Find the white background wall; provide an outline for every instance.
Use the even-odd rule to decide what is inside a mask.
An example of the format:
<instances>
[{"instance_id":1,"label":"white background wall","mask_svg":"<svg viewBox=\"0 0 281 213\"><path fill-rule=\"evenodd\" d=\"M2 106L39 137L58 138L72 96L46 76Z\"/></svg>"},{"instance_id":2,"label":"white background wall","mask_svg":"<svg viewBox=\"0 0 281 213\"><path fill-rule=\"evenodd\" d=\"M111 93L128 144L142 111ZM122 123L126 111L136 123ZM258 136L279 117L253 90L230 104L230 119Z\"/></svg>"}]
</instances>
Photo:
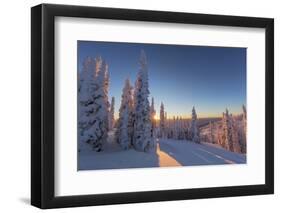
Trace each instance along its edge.
<instances>
[{"instance_id":1,"label":"white background wall","mask_svg":"<svg viewBox=\"0 0 281 213\"><path fill-rule=\"evenodd\" d=\"M23 1L22 0L1 1L0 20L1 25L0 38L0 93L1 97L0 112L0 131L1 135L0 144L0 165L1 170L0 179L0 212L38 212L39 210L29 205L30 189L30 7L43 2L35 0ZM202 13L234 15L250 16L271 17L275 18L275 61L275 129L276 133L275 138L275 195L195 200L123 205L118 205L51 210L53 212L91 212L95 211L102 212L109 212L113 211L118 212L147 211L164 212L172 211L181 212L226 212L230 213L235 212L253 212L257 211L264 212L277 212L280 207L281 197L281 170L280 166L281 158L281 147L279 143L281 137L280 132L281 122L280 118L281 108L281 101L280 96L281 86L280 63L279 61L281 48L280 44L281 30L281 17L279 1L269 0L260 1L258 0L253 1L239 0L231 1L219 0L205 1L201 0L191 1L186 0L160 1L144 0L140 1L124 0L115 1L113 0L82 0L78 1L72 0L65 0L51 1L45 0L44 3L75 4L98 6L132 8L140 9L161 10Z\"/></svg>"}]
</instances>

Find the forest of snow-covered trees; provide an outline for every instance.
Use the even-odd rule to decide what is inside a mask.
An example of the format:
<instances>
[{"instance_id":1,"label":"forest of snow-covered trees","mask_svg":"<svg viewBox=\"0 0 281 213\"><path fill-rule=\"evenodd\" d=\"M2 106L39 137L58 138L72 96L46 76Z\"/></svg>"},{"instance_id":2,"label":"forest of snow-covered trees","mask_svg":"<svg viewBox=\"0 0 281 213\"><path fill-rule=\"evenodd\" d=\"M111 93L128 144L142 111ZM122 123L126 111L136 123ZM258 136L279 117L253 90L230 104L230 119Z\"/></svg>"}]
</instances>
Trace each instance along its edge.
<instances>
[{"instance_id":1,"label":"forest of snow-covered trees","mask_svg":"<svg viewBox=\"0 0 281 213\"><path fill-rule=\"evenodd\" d=\"M83 152L83 146L91 147L93 154L97 152L102 153L108 145L108 143L115 143L125 152L132 149L141 152L152 153L157 151L157 145L166 140L179 141L183 143L205 144L207 143L212 144L234 153L246 153L246 148L247 114L245 105L241 106L241 114L232 115L226 108L219 118L202 119L198 118L196 108L186 109L190 114L190 118L179 116L174 116L165 110L165 103L163 103L151 94L149 88L149 73L147 60L145 52L142 49L139 59L139 67L136 78L133 84L129 78L124 79L124 85L121 94L121 101L119 109L115 109L115 97L109 97L110 83L111 82L109 69L110 65L101 57L88 57L84 60L82 69L78 75L79 82L78 91L78 108L79 152ZM160 109L155 109L155 101L161 102ZM114 116L115 110L119 110L118 117ZM155 118L158 113L159 120Z\"/></svg>"}]
</instances>

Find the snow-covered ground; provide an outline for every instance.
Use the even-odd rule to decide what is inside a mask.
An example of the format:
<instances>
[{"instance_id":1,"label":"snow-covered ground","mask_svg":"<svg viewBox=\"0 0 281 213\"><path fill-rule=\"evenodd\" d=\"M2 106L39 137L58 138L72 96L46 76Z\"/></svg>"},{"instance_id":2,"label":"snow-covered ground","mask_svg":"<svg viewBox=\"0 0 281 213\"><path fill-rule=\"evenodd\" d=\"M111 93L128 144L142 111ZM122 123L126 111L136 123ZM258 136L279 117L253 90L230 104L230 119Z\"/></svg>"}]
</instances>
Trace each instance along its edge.
<instances>
[{"instance_id":1,"label":"snow-covered ground","mask_svg":"<svg viewBox=\"0 0 281 213\"><path fill-rule=\"evenodd\" d=\"M246 163L246 155L230 152L216 145L207 143L197 144L196 143L183 140L162 139L157 141L157 145L156 152L152 151L148 153L144 152L139 152L133 149L127 150L122 150L119 145L111 140L104 147L104 151L99 153L92 151L90 145L84 144L80 147L80 151L78 154L78 170L108 169L137 168L159 167L180 166L210 165L231 164L241 164Z\"/></svg>"}]
</instances>

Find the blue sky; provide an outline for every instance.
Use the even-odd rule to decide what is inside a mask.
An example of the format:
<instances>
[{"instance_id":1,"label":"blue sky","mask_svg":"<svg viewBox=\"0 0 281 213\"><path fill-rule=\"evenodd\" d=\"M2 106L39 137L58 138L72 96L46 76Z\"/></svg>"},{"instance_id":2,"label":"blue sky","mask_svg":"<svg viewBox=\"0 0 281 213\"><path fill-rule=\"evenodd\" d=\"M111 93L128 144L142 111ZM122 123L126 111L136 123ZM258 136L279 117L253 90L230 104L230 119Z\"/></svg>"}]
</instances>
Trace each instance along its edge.
<instances>
[{"instance_id":1,"label":"blue sky","mask_svg":"<svg viewBox=\"0 0 281 213\"><path fill-rule=\"evenodd\" d=\"M137 76L138 66L138 60L142 49L145 51L148 62L148 67L150 98L154 97L158 118L161 101L163 102L169 117L176 116L190 117L192 106L195 106L197 113L199 117L213 117L220 116L227 107L233 115L242 112L242 104L246 104L246 48L216 47L177 45L150 44L134 43L102 42L88 41L78 41L78 73L81 69L83 60L88 56L96 57L101 56L109 65L110 80L109 97L115 96L115 112L117 117L120 104L121 94L125 79L128 77L133 85Z\"/></svg>"}]
</instances>

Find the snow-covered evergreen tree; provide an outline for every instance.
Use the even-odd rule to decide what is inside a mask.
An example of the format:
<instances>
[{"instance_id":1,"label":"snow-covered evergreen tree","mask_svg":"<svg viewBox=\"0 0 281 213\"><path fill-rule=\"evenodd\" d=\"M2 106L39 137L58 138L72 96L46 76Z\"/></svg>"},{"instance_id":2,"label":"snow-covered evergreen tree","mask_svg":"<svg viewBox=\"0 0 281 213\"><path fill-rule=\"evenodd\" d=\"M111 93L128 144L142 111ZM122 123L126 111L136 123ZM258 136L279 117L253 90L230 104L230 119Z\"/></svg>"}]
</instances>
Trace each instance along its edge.
<instances>
[{"instance_id":1,"label":"snow-covered evergreen tree","mask_svg":"<svg viewBox=\"0 0 281 213\"><path fill-rule=\"evenodd\" d=\"M209 137L210 143L215 143L214 132L214 124L211 120L209 123L209 128L210 136Z\"/></svg>"},{"instance_id":2,"label":"snow-covered evergreen tree","mask_svg":"<svg viewBox=\"0 0 281 213\"><path fill-rule=\"evenodd\" d=\"M107 120L106 119L107 123L107 131L109 128L109 122L108 118L110 110L110 104L108 95L109 91L110 75L109 77L108 64L104 61L103 60L102 66L104 66L104 81L103 85L104 91L104 99L106 108Z\"/></svg>"},{"instance_id":3,"label":"snow-covered evergreen tree","mask_svg":"<svg viewBox=\"0 0 281 213\"><path fill-rule=\"evenodd\" d=\"M135 149L139 151L149 151L154 145L154 141L151 135L151 127L150 110L150 106L148 98L149 94L148 77L148 69L146 56L144 51L141 51L140 62L139 60L140 67L139 69L135 87L135 92L134 97L135 95L134 106L134 131L133 144Z\"/></svg>"},{"instance_id":4,"label":"snow-covered evergreen tree","mask_svg":"<svg viewBox=\"0 0 281 213\"><path fill-rule=\"evenodd\" d=\"M177 116L175 121L174 134L174 139L178 140L179 138L180 132L179 121L179 117Z\"/></svg>"},{"instance_id":5,"label":"snow-covered evergreen tree","mask_svg":"<svg viewBox=\"0 0 281 213\"><path fill-rule=\"evenodd\" d=\"M132 88L132 87L129 80L130 79L126 79L124 87L122 93L122 98L120 107L119 112L119 117L117 125L116 137L117 141L123 149L129 149L132 144L133 126L132 116L133 110Z\"/></svg>"},{"instance_id":6,"label":"snow-covered evergreen tree","mask_svg":"<svg viewBox=\"0 0 281 213\"><path fill-rule=\"evenodd\" d=\"M83 61L83 66L82 70L79 74L78 89L79 104L78 105L79 119L78 123L79 129L79 141L83 141L85 140L84 136L84 132L89 126L91 117L89 117L89 113L93 107L92 104L91 99L92 99L91 95L89 91L92 91L94 86L94 82L93 82L95 77L96 63L94 58L88 57Z\"/></svg>"},{"instance_id":7,"label":"snow-covered evergreen tree","mask_svg":"<svg viewBox=\"0 0 281 213\"><path fill-rule=\"evenodd\" d=\"M178 139L181 140L185 139L185 132L183 131L185 131L184 127L184 123L182 118L180 115L179 122L179 134Z\"/></svg>"},{"instance_id":8,"label":"snow-covered evergreen tree","mask_svg":"<svg viewBox=\"0 0 281 213\"><path fill-rule=\"evenodd\" d=\"M165 138L165 116L164 105L161 101L160 110L160 120L159 124L160 132L160 136L161 138Z\"/></svg>"},{"instance_id":9,"label":"snow-covered evergreen tree","mask_svg":"<svg viewBox=\"0 0 281 213\"><path fill-rule=\"evenodd\" d=\"M93 149L98 152L102 150L102 146L105 142L107 138L108 126L108 97L107 99L108 84L107 80L108 68L107 64L100 58L94 60L88 57L84 63L84 71L88 73L84 76L80 91L79 97L80 103L80 110L79 125L82 130L80 136L81 141L89 143L93 145Z\"/></svg>"},{"instance_id":10,"label":"snow-covered evergreen tree","mask_svg":"<svg viewBox=\"0 0 281 213\"><path fill-rule=\"evenodd\" d=\"M225 113L223 113L222 126L222 132L223 130L222 139L222 146L225 148L230 151L234 151L233 140L233 135L232 124L231 117L230 117L228 109L227 108Z\"/></svg>"},{"instance_id":11,"label":"snow-covered evergreen tree","mask_svg":"<svg viewBox=\"0 0 281 213\"><path fill-rule=\"evenodd\" d=\"M222 121L222 136L221 140L222 139L221 143L222 147L227 148L225 149L230 149L228 148L229 146L229 138L228 134L229 135L228 131L229 121L228 109L226 109L226 112L223 112Z\"/></svg>"},{"instance_id":12,"label":"snow-covered evergreen tree","mask_svg":"<svg viewBox=\"0 0 281 213\"><path fill-rule=\"evenodd\" d=\"M176 124L177 126L176 116L173 116L172 125L172 137L173 139L177 139L177 133Z\"/></svg>"},{"instance_id":13,"label":"snow-covered evergreen tree","mask_svg":"<svg viewBox=\"0 0 281 213\"><path fill-rule=\"evenodd\" d=\"M167 117L167 113L165 110L164 117L164 124L165 134L165 138L167 138L169 133L168 134L169 128L169 122ZM160 126L160 122L159 120L159 124Z\"/></svg>"},{"instance_id":14,"label":"snow-covered evergreen tree","mask_svg":"<svg viewBox=\"0 0 281 213\"><path fill-rule=\"evenodd\" d=\"M106 142L108 133L108 110L109 106L108 95L108 85L109 87L108 81L109 83L108 74L108 65L103 60L99 59L97 59L97 64L101 63L99 71L97 69L96 72L96 89L93 93L93 99L94 103L96 106L96 108L93 115L95 119L93 126L93 128L90 133L93 137L93 147L96 151L100 151L102 147L102 145Z\"/></svg>"},{"instance_id":15,"label":"snow-covered evergreen tree","mask_svg":"<svg viewBox=\"0 0 281 213\"><path fill-rule=\"evenodd\" d=\"M113 130L115 124L114 113L115 109L114 108L115 103L115 99L113 96L110 104L109 119L109 130Z\"/></svg>"},{"instance_id":16,"label":"snow-covered evergreen tree","mask_svg":"<svg viewBox=\"0 0 281 213\"><path fill-rule=\"evenodd\" d=\"M200 143L199 130L197 123L197 116L196 111L194 106L193 105L192 112L192 117L190 131L191 139L193 142Z\"/></svg>"},{"instance_id":17,"label":"snow-covered evergreen tree","mask_svg":"<svg viewBox=\"0 0 281 213\"><path fill-rule=\"evenodd\" d=\"M137 79L135 81L133 89L133 110L132 115L133 131L133 135L134 133L134 129L136 118L135 111L136 113L136 104L138 92L138 76ZM134 141L134 134L132 140Z\"/></svg>"},{"instance_id":18,"label":"snow-covered evergreen tree","mask_svg":"<svg viewBox=\"0 0 281 213\"><path fill-rule=\"evenodd\" d=\"M184 124L184 127L185 131L184 129L185 139L189 140L187 139L189 139L190 131L189 133L190 129L190 123L186 120Z\"/></svg>"},{"instance_id":19,"label":"snow-covered evergreen tree","mask_svg":"<svg viewBox=\"0 0 281 213\"><path fill-rule=\"evenodd\" d=\"M239 140L240 149L241 153L246 153L247 145L247 115L246 108L243 104L242 108L243 112L242 113L242 119L237 119L234 124L234 128L235 128L238 135L238 142Z\"/></svg>"},{"instance_id":20,"label":"snow-covered evergreen tree","mask_svg":"<svg viewBox=\"0 0 281 213\"><path fill-rule=\"evenodd\" d=\"M156 117L155 119L156 111L154 105L154 98L152 97L150 108L150 112L151 126L151 134L153 138L155 134L156 122Z\"/></svg>"},{"instance_id":21,"label":"snow-covered evergreen tree","mask_svg":"<svg viewBox=\"0 0 281 213\"><path fill-rule=\"evenodd\" d=\"M242 106L243 112L243 126L245 138L244 141L245 139L245 143L246 145L247 135L247 111L245 105Z\"/></svg>"},{"instance_id":22,"label":"snow-covered evergreen tree","mask_svg":"<svg viewBox=\"0 0 281 213\"><path fill-rule=\"evenodd\" d=\"M239 131L238 122L235 117L231 114L230 115L230 122L232 139L233 148L233 152L241 153L241 146L240 142L241 143L239 135Z\"/></svg>"}]
</instances>

